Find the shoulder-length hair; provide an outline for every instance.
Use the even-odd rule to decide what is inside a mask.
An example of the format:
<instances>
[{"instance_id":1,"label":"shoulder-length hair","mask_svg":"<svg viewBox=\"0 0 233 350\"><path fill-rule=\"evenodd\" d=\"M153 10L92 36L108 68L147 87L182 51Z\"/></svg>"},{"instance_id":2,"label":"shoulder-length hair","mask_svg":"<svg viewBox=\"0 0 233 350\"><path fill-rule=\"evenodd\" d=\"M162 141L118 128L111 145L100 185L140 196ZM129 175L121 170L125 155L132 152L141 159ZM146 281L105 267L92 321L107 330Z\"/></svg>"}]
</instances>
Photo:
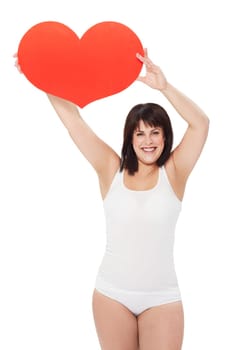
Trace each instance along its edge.
<instances>
[{"instance_id":1,"label":"shoulder-length hair","mask_svg":"<svg viewBox=\"0 0 233 350\"><path fill-rule=\"evenodd\" d=\"M160 167L165 164L168 159L170 155L173 143L173 132L171 122L169 117L167 113L164 108L157 104L153 103L146 103L144 104L139 104L133 107L129 112L126 119L124 128L123 139L123 144L121 152L121 159L120 172L124 169L128 170L129 174L133 175L138 169L138 162L137 157L133 148L132 142L133 136L134 131L138 128L140 119L146 124L152 127L161 127L163 131L164 135L164 148L162 153L156 162L156 164Z\"/></svg>"}]
</instances>

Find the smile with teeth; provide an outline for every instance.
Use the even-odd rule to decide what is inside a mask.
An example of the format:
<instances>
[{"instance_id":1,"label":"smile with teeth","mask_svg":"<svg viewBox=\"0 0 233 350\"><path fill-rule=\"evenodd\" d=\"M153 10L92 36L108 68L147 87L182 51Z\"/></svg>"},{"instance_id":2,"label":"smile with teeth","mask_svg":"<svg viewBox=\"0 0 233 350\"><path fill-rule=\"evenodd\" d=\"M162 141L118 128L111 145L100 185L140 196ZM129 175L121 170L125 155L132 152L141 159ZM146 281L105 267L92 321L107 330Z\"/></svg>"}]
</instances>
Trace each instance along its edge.
<instances>
[{"instance_id":1,"label":"smile with teeth","mask_svg":"<svg viewBox=\"0 0 233 350\"><path fill-rule=\"evenodd\" d=\"M142 150L146 152L151 152L155 151L157 147L143 147Z\"/></svg>"}]
</instances>

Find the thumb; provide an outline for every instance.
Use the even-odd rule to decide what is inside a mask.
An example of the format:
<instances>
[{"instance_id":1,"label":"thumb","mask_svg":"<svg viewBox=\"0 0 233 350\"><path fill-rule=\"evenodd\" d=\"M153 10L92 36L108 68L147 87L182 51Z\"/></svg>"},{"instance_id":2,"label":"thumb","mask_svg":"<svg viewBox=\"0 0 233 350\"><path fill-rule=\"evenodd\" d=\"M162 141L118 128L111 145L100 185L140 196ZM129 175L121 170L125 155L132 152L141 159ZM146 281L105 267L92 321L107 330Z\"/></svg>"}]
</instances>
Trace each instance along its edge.
<instances>
[{"instance_id":1,"label":"thumb","mask_svg":"<svg viewBox=\"0 0 233 350\"><path fill-rule=\"evenodd\" d=\"M138 76L136 80L141 82L145 83L145 77L141 76Z\"/></svg>"}]
</instances>

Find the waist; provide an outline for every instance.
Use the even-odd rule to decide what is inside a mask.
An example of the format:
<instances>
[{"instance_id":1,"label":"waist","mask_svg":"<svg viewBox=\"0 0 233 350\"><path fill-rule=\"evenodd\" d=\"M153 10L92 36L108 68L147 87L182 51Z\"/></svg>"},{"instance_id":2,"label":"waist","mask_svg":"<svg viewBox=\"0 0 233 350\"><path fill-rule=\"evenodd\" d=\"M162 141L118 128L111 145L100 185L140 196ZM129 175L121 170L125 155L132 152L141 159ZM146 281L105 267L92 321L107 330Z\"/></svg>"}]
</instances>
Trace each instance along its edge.
<instances>
[{"instance_id":1,"label":"waist","mask_svg":"<svg viewBox=\"0 0 233 350\"><path fill-rule=\"evenodd\" d=\"M174 266L174 262L173 255L171 254L167 256L163 255L157 256L155 255L150 257L148 256L142 257L130 254L129 256L115 255L109 252L106 252L99 267L98 277L115 287L127 290L150 291L177 286L177 278Z\"/></svg>"}]
</instances>

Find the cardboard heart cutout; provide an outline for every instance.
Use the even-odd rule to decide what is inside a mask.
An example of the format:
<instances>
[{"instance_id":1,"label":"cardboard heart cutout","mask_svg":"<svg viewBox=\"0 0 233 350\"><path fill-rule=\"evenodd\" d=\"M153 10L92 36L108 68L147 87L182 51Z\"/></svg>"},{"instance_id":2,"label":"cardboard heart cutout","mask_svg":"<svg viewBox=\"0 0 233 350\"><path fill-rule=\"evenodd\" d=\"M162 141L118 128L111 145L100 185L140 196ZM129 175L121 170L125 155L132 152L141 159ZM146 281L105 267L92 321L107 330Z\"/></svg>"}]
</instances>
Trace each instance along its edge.
<instances>
[{"instance_id":1,"label":"cardboard heart cutout","mask_svg":"<svg viewBox=\"0 0 233 350\"><path fill-rule=\"evenodd\" d=\"M22 38L19 44L18 51L18 60L22 71L28 80L38 88L46 92L63 98L73 102L79 106L83 107L94 101L117 93L129 87L137 78L142 68L142 64L136 57L137 52L143 55L143 47L138 37L129 27L117 22L101 22L88 29L80 39L70 28L63 24L58 22L49 21L37 24L28 30Z\"/></svg>"}]
</instances>

